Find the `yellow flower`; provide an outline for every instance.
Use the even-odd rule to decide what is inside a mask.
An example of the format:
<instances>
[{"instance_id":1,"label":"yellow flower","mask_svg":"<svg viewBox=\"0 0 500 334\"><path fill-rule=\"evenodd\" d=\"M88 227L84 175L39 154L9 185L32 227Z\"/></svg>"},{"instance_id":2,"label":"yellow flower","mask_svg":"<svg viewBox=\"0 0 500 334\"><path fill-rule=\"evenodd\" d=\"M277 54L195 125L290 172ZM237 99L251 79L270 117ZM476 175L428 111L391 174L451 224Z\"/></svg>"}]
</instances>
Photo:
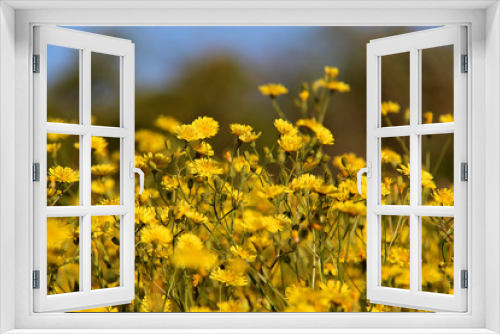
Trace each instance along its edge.
<instances>
[{"instance_id":1,"label":"yellow flower","mask_svg":"<svg viewBox=\"0 0 500 334\"><path fill-rule=\"evenodd\" d=\"M250 308L247 300L239 300L237 301L231 300L229 301L220 303L216 303L219 308L221 312L248 312Z\"/></svg>"},{"instance_id":2,"label":"yellow flower","mask_svg":"<svg viewBox=\"0 0 500 334\"><path fill-rule=\"evenodd\" d=\"M61 148L61 143L54 143L50 144L47 144L47 153L53 154L58 152L57 151Z\"/></svg>"},{"instance_id":3,"label":"yellow flower","mask_svg":"<svg viewBox=\"0 0 500 334\"><path fill-rule=\"evenodd\" d=\"M232 254L245 260L249 262L254 262L256 258L256 254L249 250L249 249L238 246L232 246L230 250L231 250Z\"/></svg>"},{"instance_id":4,"label":"yellow flower","mask_svg":"<svg viewBox=\"0 0 500 334\"><path fill-rule=\"evenodd\" d=\"M177 139L178 138L189 142L200 139L202 137L201 136L197 128L192 125L181 125L176 128Z\"/></svg>"},{"instance_id":5,"label":"yellow flower","mask_svg":"<svg viewBox=\"0 0 500 334\"><path fill-rule=\"evenodd\" d=\"M430 111L426 112L423 115L424 120L424 124L431 124L433 120L433 113Z\"/></svg>"},{"instance_id":6,"label":"yellow flower","mask_svg":"<svg viewBox=\"0 0 500 334\"><path fill-rule=\"evenodd\" d=\"M161 153L155 153L149 152L145 154L144 155L143 159L144 158L143 162L150 168L154 170L161 168L167 167L170 162L171 162L171 158Z\"/></svg>"},{"instance_id":7,"label":"yellow flower","mask_svg":"<svg viewBox=\"0 0 500 334\"><path fill-rule=\"evenodd\" d=\"M65 139L70 136L66 134L62 134L48 133L47 136L47 140L50 141L55 142L53 141L58 141L62 139Z\"/></svg>"},{"instance_id":8,"label":"yellow flower","mask_svg":"<svg viewBox=\"0 0 500 334\"><path fill-rule=\"evenodd\" d=\"M318 128L315 132L319 142L324 145L333 145L334 141L333 135L329 129L322 127L320 128Z\"/></svg>"},{"instance_id":9,"label":"yellow flower","mask_svg":"<svg viewBox=\"0 0 500 334\"><path fill-rule=\"evenodd\" d=\"M293 134L288 134L281 136L281 137L278 141L279 146L285 151L288 152L292 152L300 150L302 147L303 141L302 137L296 136L298 135L291 133Z\"/></svg>"},{"instance_id":10,"label":"yellow flower","mask_svg":"<svg viewBox=\"0 0 500 334\"><path fill-rule=\"evenodd\" d=\"M109 190L114 188L115 186L115 180L111 179L109 179L103 182L99 180L90 182L90 190L94 193L98 194L103 195ZM119 202L118 205L120 205Z\"/></svg>"},{"instance_id":11,"label":"yellow flower","mask_svg":"<svg viewBox=\"0 0 500 334\"><path fill-rule=\"evenodd\" d=\"M158 222L156 218L156 213L153 207L136 206L135 209L135 223L138 224L142 222L142 223L152 225L157 224Z\"/></svg>"},{"instance_id":12,"label":"yellow flower","mask_svg":"<svg viewBox=\"0 0 500 334\"><path fill-rule=\"evenodd\" d=\"M194 222L198 224L207 223L209 222L208 218L204 215L194 210L190 210L185 213L185 216L190 219Z\"/></svg>"},{"instance_id":13,"label":"yellow flower","mask_svg":"<svg viewBox=\"0 0 500 334\"><path fill-rule=\"evenodd\" d=\"M345 92L349 92L350 90L350 85L340 81L334 81L330 82L322 80L320 82L321 86L322 86L328 89L333 92L333 91L337 91L342 93Z\"/></svg>"},{"instance_id":14,"label":"yellow flower","mask_svg":"<svg viewBox=\"0 0 500 334\"><path fill-rule=\"evenodd\" d=\"M164 294L156 293L152 293L150 294L146 294L144 298L141 303L139 311L142 312L172 312L172 303Z\"/></svg>"},{"instance_id":15,"label":"yellow flower","mask_svg":"<svg viewBox=\"0 0 500 334\"><path fill-rule=\"evenodd\" d=\"M107 151L108 144L107 140L105 138L97 136L92 136L91 139L91 149L93 153L99 156L107 156L108 154L108 149Z\"/></svg>"},{"instance_id":16,"label":"yellow flower","mask_svg":"<svg viewBox=\"0 0 500 334\"><path fill-rule=\"evenodd\" d=\"M230 124L231 133L239 137L240 136L246 133L253 131L253 129L251 126L247 125L240 124L236 123L232 123L234 124Z\"/></svg>"},{"instance_id":17,"label":"yellow flower","mask_svg":"<svg viewBox=\"0 0 500 334\"><path fill-rule=\"evenodd\" d=\"M313 191L322 185L324 181L311 174L303 174L293 180L291 184L291 188L295 190L302 190L304 189Z\"/></svg>"},{"instance_id":18,"label":"yellow flower","mask_svg":"<svg viewBox=\"0 0 500 334\"><path fill-rule=\"evenodd\" d=\"M388 255L387 256L387 261L391 263L398 264L402 266L405 264L409 263L410 259L410 251L409 249L398 246L393 246L390 250Z\"/></svg>"},{"instance_id":19,"label":"yellow flower","mask_svg":"<svg viewBox=\"0 0 500 334\"><path fill-rule=\"evenodd\" d=\"M203 243L199 237L191 233L184 233L177 239L173 257L173 263L176 267L209 270L214 266L217 260L217 255L210 251L206 250Z\"/></svg>"},{"instance_id":20,"label":"yellow flower","mask_svg":"<svg viewBox=\"0 0 500 334\"><path fill-rule=\"evenodd\" d=\"M261 131L257 134L253 132L248 132L239 136L238 139L242 142L247 143L251 143L258 139L261 135Z\"/></svg>"},{"instance_id":21,"label":"yellow flower","mask_svg":"<svg viewBox=\"0 0 500 334\"><path fill-rule=\"evenodd\" d=\"M196 129L199 135L199 138L202 139L213 137L216 135L219 129L219 123L216 121L211 117L210 117L202 116L204 117L199 117L195 120L192 122L192 126Z\"/></svg>"},{"instance_id":22,"label":"yellow flower","mask_svg":"<svg viewBox=\"0 0 500 334\"><path fill-rule=\"evenodd\" d=\"M117 172L117 166L113 164L98 164L100 165L95 165L91 167L91 172L93 175L104 176L105 176L113 174Z\"/></svg>"},{"instance_id":23,"label":"yellow flower","mask_svg":"<svg viewBox=\"0 0 500 334\"><path fill-rule=\"evenodd\" d=\"M436 185L434 181L433 180L433 176L429 172L422 170L421 179L421 183L423 187L431 189L435 189L436 187Z\"/></svg>"},{"instance_id":24,"label":"yellow flower","mask_svg":"<svg viewBox=\"0 0 500 334\"><path fill-rule=\"evenodd\" d=\"M55 166L57 167L50 168L49 171L49 176L57 182L62 182L71 183L79 181L79 175L78 171L76 171L69 167Z\"/></svg>"},{"instance_id":25,"label":"yellow flower","mask_svg":"<svg viewBox=\"0 0 500 334\"><path fill-rule=\"evenodd\" d=\"M155 121L155 125L159 128L163 130L167 131L175 135L175 131L177 127L181 125L181 123L173 117L169 116L159 115L157 119Z\"/></svg>"},{"instance_id":26,"label":"yellow flower","mask_svg":"<svg viewBox=\"0 0 500 334\"><path fill-rule=\"evenodd\" d=\"M339 211L347 213L354 216L357 215L366 215L366 205L361 201L355 202L351 200L347 200L347 201L340 202L342 201L336 202L333 206L333 208Z\"/></svg>"},{"instance_id":27,"label":"yellow flower","mask_svg":"<svg viewBox=\"0 0 500 334\"><path fill-rule=\"evenodd\" d=\"M223 174L223 170L218 162L210 158L202 158L198 159L194 159L194 168L192 168L192 173L195 173L203 177L211 177L214 175Z\"/></svg>"},{"instance_id":28,"label":"yellow flower","mask_svg":"<svg viewBox=\"0 0 500 334\"><path fill-rule=\"evenodd\" d=\"M422 187L433 189L437 188L436 187L436 185L433 179L433 175L428 172L424 170L422 170L421 175L421 183ZM410 165L409 163L406 165L400 164L400 168L396 169L405 176L410 176Z\"/></svg>"},{"instance_id":29,"label":"yellow flower","mask_svg":"<svg viewBox=\"0 0 500 334\"><path fill-rule=\"evenodd\" d=\"M400 105L397 103L390 101L386 101L381 103L381 112L384 117L390 113L399 113L400 109Z\"/></svg>"},{"instance_id":30,"label":"yellow flower","mask_svg":"<svg viewBox=\"0 0 500 334\"><path fill-rule=\"evenodd\" d=\"M179 183L176 177L168 176L170 175L166 175L162 177L162 181L161 184L163 188L168 190L175 189L179 187Z\"/></svg>"},{"instance_id":31,"label":"yellow flower","mask_svg":"<svg viewBox=\"0 0 500 334\"><path fill-rule=\"evenodd\" d=\"M142 152L157 152L163 150L165 147L164 143L165 143L166 138L163 134L148 130L139 130L135 132L135 139L138 144L138 150Z\"/></svg>"},{"instance_id":32,"label":"yellow flower","mask_svg":"<svg viewBox=\"0 0 500 334\"><path fill-rule=\"evenodd\" d=\"M453 190L445 188L443 189L438 189L432 192L432 196L434 199L437 205L446 206L453 206L454 204L454 194Z\"/></svg>"},{"instance_id":33,"label":"yellow flower","mask_svg":"<svg viewBox=\"0 0 500 334\"><path fill-rule=\"evenodd\" d=\"M166 246L172 242L173 237L169 229L162 225L150 225L142 229L140 239L142 243L148 244L153 246L153 248Z\"/></svg>"},{"instance_id":34,"label":"yellow flower","mask_svg":"<svg viewBox=\"0 0 500 334\"><path fill-rule=\"evenodd\" d=\"M287 134L291 132L297 133L296 132L296 128L290 123L282 119L275 119L274 124L274 125L278 131L281 135Z\"/></svg>"},{"instance_id":35,"label":"yellow flower","mask_svg":"<svg viewBox=\"0 0 500 334\"><path fill-rule=\"evenodd\" d=\"M346 153L342 155L334 157L333 161L333 165L339 168L342 172L344 176L353 176L362 168L366 166L366 163L364 159L360 157L358 157L353 153Z\"/></svg>"},{"instance_id":36,"label":"yellow flower","mask_svg":"<svg viewBox=\"0 0 500 334\"><path fill-rule=\"evenodd\" d=\"M266 95L271 97L271 98L288 93L288 89L281 84L268 83L270 84L258 86L258 88L263 95Z\"/></svg>"},{"instance_id":37,"label":"yellow flower","mask_svg":"<svg viewBox=\"0 0 500 334\"><path fill-rule=\"evenodd\" d=\"M292 193L291 189L281 185L274 185L270 186L263 187L263 189L258 193L260 197L268 199L272 199L276 197L285 193Z\"/></svg>"},{"instance_id":38,"label":"yellow flower","mask_svg":"<svg viewBox=\"0 0 500 334\"><path fill-rule=\"evenodd\" d=\"M410 164L408 163L407 165L401 164L400 163L400 168L397 169L397 171L398 171L402 174L406 176L410 176Z\"/></svg>"},{"instance_id":39,"label":"yellow flower","mask_svg":"<svg viewBox=\"0 0 500 334\"><path fill-rule=\"evenodd\" d=\"M327 76L331 78L334 78L338 76L339 71L337 67L325 66L324 69Z\"/></svg>"},{"instance_id":40,"label":"yellow flower","mask_svg":"<svg viewBox=\"0 0 500 334\"><path fill-rule=\"evenodd\" d=\"M214 152L212 146L208 143L204 141L200 142L195 142L193 145L193 149L200 154L207 156L213 156L214 154Z\"/></svg>"},{"instance_id":41,"label":"yellow flower","mask_svg":"<svg viewBox=\"0 0 500 334\"><path fill-rule=\"evenodd\" d=\"M299 99L303 102L307 101L307 100L309 97L309 92L306 90L304 90L299 93Z\"/></svg>"},{"instance_id":42,"label":"yellow flower","mask_svg":"<svg viewBox=\"0 0 500 334\"><path fill-rule=\"evenodd\" d=\"M47 250L60 250L68 241L72 240L74 231L73 225L69 223L67 218L47 218Z\"/></svg>"},{"instance_id":43,"label":"yellow flower","mask_svg":"<svg viewBox=\"0 0 500 334\"><path fill-rule=\"evenodd\" d=\"M396 166L402 162L402 158L399 154L392 150L388 148L383 148L381 152L381 162L384 163L388 163L394 165L392 166Z\"/></svg>"},{"instance_id":44,"label":"yellow flower","mask_svg":"<svg viewBox=\"0 0 500 334\"><path fill-rule=\"evenodd\" d=\"M331 131L315 120L313 119L301 119L297 121L297 126L303 126L308 128L313 131L321 144L330 145L332 145L334 140Z\"/></svg>"},{"instance_id":45,"label":"yellow flower","mask_svg":"<svg viewBox=\"0 0 500 334\"><path fill-rule=\"evenodd\" d=\"M219 268L216 268L211 272L210 277L212 279L226 284L226 286L234 286L236 287L241 286L245 286L249 283L248 282L245 276L241 275L238 275L232 271L227 269L227 270Z\"/></svg>"},{"instance_id":46,"label":"yellow flower","mask_svg":"<svg viewBox=\"0 0 500 334\"><path fill-rule=\"evenodd\" d=\"M440 115L439 118L439 122L443 123L450 122L454 122L454 116L452 114L448 113L449 114Z\"/></svg>"},{"instance_id":47,"label":"yellow flower","mask_svg":"<svg viewBox=\"0 0 500 334\"><path fill-rule=\"evenodd\" d=\"M135 141L139 144L138 147L139 151L144 152L157 152L163 150L165 147L165 140L167 139L163 134L149 130L139 130L135 132Z\"/></svg>"},{"instance_id":48,"label":"yellow flower","mask_svg":"<svg viewBox=\"0 0 500 334\"><path fill-rule=\"evenodd\" d=\"M179 237L176 242L176 250L183 252L192 251L200 251L204 249L204 247L203 243L199 237L191 233L185 233L180 236Z\"/></svg>"},{"instance_id":49,"label":"yellow flower","mask_svg":"<svg viewBox=\"0 0 500 334\"><path fill-rule=\"evenodd\" d=\"M192 308L191 306L188 312L197 313L204 313L213 312L209 307L201 306L193 306Z\"/></svg>"}]
</instances>

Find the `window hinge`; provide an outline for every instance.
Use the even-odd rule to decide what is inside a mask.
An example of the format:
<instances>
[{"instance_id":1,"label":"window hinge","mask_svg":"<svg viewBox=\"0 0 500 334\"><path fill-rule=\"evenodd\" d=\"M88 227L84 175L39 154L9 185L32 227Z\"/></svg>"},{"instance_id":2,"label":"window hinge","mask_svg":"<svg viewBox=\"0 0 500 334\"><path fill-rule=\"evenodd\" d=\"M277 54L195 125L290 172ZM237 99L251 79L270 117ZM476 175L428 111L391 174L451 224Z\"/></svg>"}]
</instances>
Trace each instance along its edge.
<instances>
[{"instance_id":1,"label":"window hinge","mask_svg":"<svg viewBox=\"0 0 500 334\"><path fill-rule=\"evenodd\" d=\"M468 271L466 270L461 270L461 288L463 289L467 289L468 287Z\"/></svg>"},{"instance_id":2,"label":"window hinge","mask_svg":"<svg viewBox=\"0 0 500 334\"><path fill-rule=\"evenodd\" d=\"M39 163L35 163L34 162L33 167L32 174L33 172L32 179L35 182L39 182L40 180L40 165Z\"/></svg>"},{"instance_id":3,"label":"window hinge","mask_svg":"<svg viewBox=\"0 0 500 334\"><path fill-rule=\"evenodd\" d=\"M36 54L34 54L33 57L33 73L40 73L40 55Z\"/></svg>"},{"instance_id":4,"label":"window hinge","mask_svg":"<svg viewBox=\"0 0 500 334\"><path fill-rule=\"evenodd\" d=\"M468 56L464 54L462 55L461 56L461 73L468 73Z\"/></svg>"},{"instance_id":5,"label":"window hinge","mask_svg":"<svg viewBox=\"0 0 500 334\"><path fill-rule=\"evenodd\" d=\"M34 270L32 276L33 274L32 280L33 278L33 283L32 285L33 289L40 289L40 271L38 270Z\"/></svg>"},{"instance_id":6,"label":"window hinge","mask_svg":"<svg viewBox=\"0 0 500 334\"><path fill-rule=\"evenodd\" d=\"M461 181L468 181L468 164L466 163L461 163Z\"/></svg>"}]
</instances>

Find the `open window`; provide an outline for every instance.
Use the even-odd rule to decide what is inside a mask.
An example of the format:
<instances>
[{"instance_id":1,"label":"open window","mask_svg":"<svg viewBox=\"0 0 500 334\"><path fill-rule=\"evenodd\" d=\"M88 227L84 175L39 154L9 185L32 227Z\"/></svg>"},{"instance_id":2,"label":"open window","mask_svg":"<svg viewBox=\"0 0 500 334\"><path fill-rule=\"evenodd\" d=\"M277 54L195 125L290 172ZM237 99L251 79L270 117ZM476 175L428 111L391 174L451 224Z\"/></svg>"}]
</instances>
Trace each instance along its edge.
<instances>
[{"instance_id":1,"label":"open window","mask_svg":"<svg viewBox=\"0 0 500 334\"><path fill-rule=\"evenodd\" d=\"M467 176L466 114L467 99L466 75L467 69L466 28L454 26L438 28L371 41L367 46L367 163L369 168L367 180L367 298L373 303L429 310L454 311L466 311L467 291L462 284L467 275L466 246ZM407 83L408 99L406 117L397 124L392 124L385 116L398 106L389 100L391 96L385 91L387 86L384 80L398 80L397 73L388 70L397 57L404 58L410 78ZM428 175L439 159L429 164L429 158L422 155L424 145L447 145L453 156L450 174L451 181L446 192L440 189ZM449 83L450 90L434 87L426 79L426 57L431 57L435 51L449 52L449 61L441 65L453 72L453 82ZM426 284L433 270L426 261L426 254L430 247L439 248L442 258L437 264L445 271L450 282L450 288L445 291L427 291ZM393 162L400 174L392 180L383 178L387 163L385 145L391 141L404 148L407 160ZM435 120L428 112L428 100L438 97L451 99L452 108ZM441 242L433 244L431 233L439 233ZM395 259L396 269L389 267L389 258ZM398 270L399 280L390 279ZM404 237L410 243L398 243ZM448 138L438 142L437 137ZM400 270L407 270L402 276Z\"/></svg>"},{"instance_id":2,"label":"open window","mask_svg":"<svg viewBox=\"0 0 500 334\"><path fill-rule=\"evenodd\" d=\"M129 303L134 297L134 57L134 44L127 40L53 27L39 26L34 29L34 60L33 64L34 80L34 182L34 227L34 312L65 311ZM53 97L48 85L53 75L47 61L52 48L62 48L76 59L75 64L79 64L73 87L67 87L63 96ZM113 86L102 85L97 78L108 73L103 66L98 72L93 66L94 59L105 57L110 65L119 68ZM104 108L104 114L115 113L117 122L107 121L93 123L93 115ZM111 257L119 257L120 268L107 268ZM97 200L93 193L94 187L107 194L107 198ZM58 154L62 144L71 146L73 154ZM112 157L106 154L111 145L119 148L120 154ZM105 247L97 248L94 238L106 238ZM55 110L63 110L68 117L61 119ZM99 99L103 94L106 98L100 100L113 101L104 106ZM70 279L69 272L77 273L78 280ZM52 270L52 263L58 263L57 273ZM55 142L54 138L63 139Z\"/></svg>"}]
</instances>

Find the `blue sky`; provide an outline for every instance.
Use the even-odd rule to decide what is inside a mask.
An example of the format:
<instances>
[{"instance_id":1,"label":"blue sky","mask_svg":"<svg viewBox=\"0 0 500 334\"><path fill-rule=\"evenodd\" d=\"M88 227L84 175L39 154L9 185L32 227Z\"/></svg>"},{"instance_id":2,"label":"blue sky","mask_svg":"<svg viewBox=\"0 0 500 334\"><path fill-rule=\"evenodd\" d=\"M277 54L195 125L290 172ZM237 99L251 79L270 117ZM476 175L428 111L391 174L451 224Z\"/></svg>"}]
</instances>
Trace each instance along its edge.
<instances>
[{"instance_id":1,"label":"blue sky","mask_svg":"<svg viewBox=\"0 0 500 334\"><path fill-rule=\"evenodd\" d=\"M212 53L229 53L237 56L250 66L255 63L260 64L278 61L285 55L298 56L308 43L312 43L312 37L321 27L191 27L181 26L183 27L69 27L73 29L129 39L136 43L136 79L138 84L142 86L152 86L164 83L175 78L184 62L201 54L208 55ZM64 50L55 50L48 60L50 66L63 72L70 62Z\"/></svg>"}]
</instances>

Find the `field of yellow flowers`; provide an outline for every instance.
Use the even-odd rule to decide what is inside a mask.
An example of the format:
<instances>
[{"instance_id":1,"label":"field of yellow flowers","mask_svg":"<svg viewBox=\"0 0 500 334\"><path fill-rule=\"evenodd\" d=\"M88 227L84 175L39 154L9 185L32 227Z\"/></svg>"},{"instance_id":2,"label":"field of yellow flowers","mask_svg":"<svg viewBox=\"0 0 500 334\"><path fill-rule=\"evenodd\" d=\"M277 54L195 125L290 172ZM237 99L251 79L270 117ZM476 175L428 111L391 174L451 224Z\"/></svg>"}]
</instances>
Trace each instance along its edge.
<instances>
[{"instance_id":1,"label":"field of yellow flowers","mask_svg":"<svg viewBox=\"0 0 500 334\"><path fill-rule=\"evenodd\" d=\"M357 312L411 311L400 308L369 304L366 298L366 179L363 194L359 195L356 188L356 172L365 165L364 159L349 153L331 158L322 148L334 144L333 133L322 124L330 102L338 94L350 92L350 85L337 80L338 68L325 67L324 77L304 86L295 101L301 119L295 122L288 121L292 114L281 109L278 100L289 92L282 84L269 84L258 87L276 111L276 141L274 147L258 147L260 132L247 124L231 124L229 129L220 129L217 120L202 115L189 124L182 124L170 116L159 115L154 125L157 129L136 131L136 166L146 173L146 188L142 195L136 195L135 223L136 235L136 298L128 305L99 308L86 311L105 312ZM78 291L79 226L77 217L48 219L48 294ZM423 218L423 291L453 293L453 220L448 218ZM79 184L78 161L78 140L66 135L48 135L47 205L77 205ZM92 289L102 289L119 285L120 270L119 251L119 216L92 217ZM382 285L405 289L409 289L409 217L385 216L382 220ZM118 174L119 147L106 138L94 137L92 141L92 205L119 204ZM382 147L382 204L408 204L410 168L407 143L399 138L395 147ZM437 189L431 172L422 170L423 201L430 205L453 205L453 187ZM214 152L209 139L222 134L232 135L233 147L226 152ZM382 119L389 124L391 114L400 114L400 105L387 101L382 104ZM453 121L449 114L439 121ZM432 113L426 113L427 120L432 121Z\"/></svg>"}]
</instances>

